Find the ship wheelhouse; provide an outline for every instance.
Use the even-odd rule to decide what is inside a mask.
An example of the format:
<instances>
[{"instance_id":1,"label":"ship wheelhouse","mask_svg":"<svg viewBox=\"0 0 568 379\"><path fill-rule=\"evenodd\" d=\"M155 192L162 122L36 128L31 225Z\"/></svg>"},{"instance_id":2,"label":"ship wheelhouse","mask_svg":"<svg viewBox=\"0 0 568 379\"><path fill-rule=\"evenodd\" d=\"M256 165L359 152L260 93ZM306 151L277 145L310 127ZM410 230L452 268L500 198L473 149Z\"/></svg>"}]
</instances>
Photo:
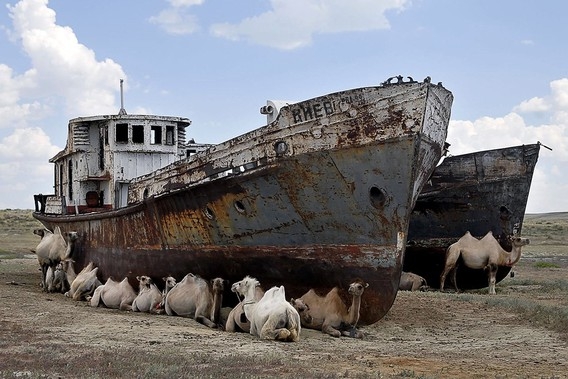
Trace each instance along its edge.
<instances>
[{"instance_id":1,"label":"ship wheelhouse","mask_svg":"<svg viewBox=\"0 0 568 379\"><path fill-rule=\"evenodd\" d=\"M70 120L68 126L68 139L65 149L49 160L54 166L54 195L35 195L36 211L51 214L77 214L116 209L127 205L128 185L133 178L149 173L188 156L191 150L186 144L186 128L192 123L187 118L163 116L118 114L102 116L82 117Z\"/></svg>"}]
</instances>

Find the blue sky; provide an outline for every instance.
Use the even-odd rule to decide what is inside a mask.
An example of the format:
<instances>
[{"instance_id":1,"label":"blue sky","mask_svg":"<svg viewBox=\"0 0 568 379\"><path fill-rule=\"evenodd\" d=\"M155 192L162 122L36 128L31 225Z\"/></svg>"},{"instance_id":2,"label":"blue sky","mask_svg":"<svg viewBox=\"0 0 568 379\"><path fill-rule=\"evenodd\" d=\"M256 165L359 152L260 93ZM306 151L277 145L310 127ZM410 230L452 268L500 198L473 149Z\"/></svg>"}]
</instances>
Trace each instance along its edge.
<instances>
[{"instance_id":1,"label":"blue sky","mask_svg":"<svg viewBox=\"0 0 568 379\"><path fill-rule=\"evenodd\" d=\"M47 161L65 146L68 119L81 116L117 113L120 107L119 80L125 79L125 108L129 114L144 113L188 117L193 121L187 135L205 143L217 143L264 125L265 117L258 112L267 100L302 100L340 90L373 85L399 74L421 80L428 75L452 91L455 97L448 137L451 155L540 141L554 150L541 149L527 208L528 213L568 211L568 79L568 51L566 47L568 2L559 1L458 0L232 0L108 1L23 0L4 3L0 13L0 208L33 208L33 193L52 193L53 167Z\"/></svg>"}]
</instances>

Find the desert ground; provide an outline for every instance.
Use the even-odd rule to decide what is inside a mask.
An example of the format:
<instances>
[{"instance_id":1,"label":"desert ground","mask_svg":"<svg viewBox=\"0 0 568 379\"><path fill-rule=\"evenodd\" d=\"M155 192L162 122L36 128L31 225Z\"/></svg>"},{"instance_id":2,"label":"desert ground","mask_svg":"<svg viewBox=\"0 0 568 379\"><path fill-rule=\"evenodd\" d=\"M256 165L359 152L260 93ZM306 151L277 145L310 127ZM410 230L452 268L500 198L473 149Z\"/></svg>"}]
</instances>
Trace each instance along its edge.
<instances>
[{"instance_id":1,"label":"desert ground","mask_svg":"<svg viewBox=\"0 0 568 379\"><path fill-rule=\"evenodd\" d=\"M457 293L432 290L421 292L399 292L392 308L381 321L361 328L365 335L363 339L335 338L314 330L302 329L299 343L285 343L260 340L248 334L226 332L207 328L191 319L90 307L86 302L77 302L60 294L41 292L38 260L31 252L39 240L31 231L37 226L27 211L2 210L0 214L0 311L0 378L217 378L221 377L238 378L505 378L568 378L568 213L526 216L522 235L531 238L531 244L523 248L523 256L514 269L515 275L498 283L496 295L488 295L486 289Z\"/></svg>"}]
</instances>

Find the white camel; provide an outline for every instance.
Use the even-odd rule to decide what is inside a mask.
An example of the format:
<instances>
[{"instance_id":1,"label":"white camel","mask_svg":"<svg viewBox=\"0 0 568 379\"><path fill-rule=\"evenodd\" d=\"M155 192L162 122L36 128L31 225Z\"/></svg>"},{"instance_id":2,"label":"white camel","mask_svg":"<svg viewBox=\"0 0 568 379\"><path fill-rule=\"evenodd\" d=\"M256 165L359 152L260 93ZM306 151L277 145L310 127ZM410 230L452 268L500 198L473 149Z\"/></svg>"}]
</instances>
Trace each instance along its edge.
<instances>
[{"instance_id":1,"label":"white camel","mask_svg":"<svg viewBox=\"0 0 568 379\"><path fill-rule=\"evenodd\" d=\"M300 298L309 308L308 313L312 320L302 317L302 325L307 328L316 329L335 337L345 336L357 338L363 338L363 333L356 329L360 314L361 298L365 289L369 284L359 279L357 279L349 285L348 293L352 296L352 303L348 309L339 294L339 288L335 287L324 296L319 296L312 288Z\"/></svg>"},{"instance_id":2,"label":"white camel","mask_svg":"<svg viewBox=\"0 0 568 379\"><path fill-rule=\"evenodd\" d=\"M132 303L132 310L134 311L154 313L160 313L159 309L163 299L162 293L158 288L153 282L151 278L147 276L137 276L137 280L139 281L139 290L138 294Z\"/></svg>"},{"instance_id":3,"label":"white camel","mask_svg":"<svg viewBox=\"0 0 568 379\"><path fill-rule=\"evenodd\" d=\"M406 272L402 271L399 284L399 290L409 291L426 290L428 287L426 279L421 276L411 272Z\"/></svg>"},{"instance_id":4,"label":"white camel","mask_svg":"<svg viewBox=\"0 0 568 379\"><path fill-rule=\"evenodd\" d=\"M495 294L496 275L498 266L507 266L511 267L518 262L521 256L521 251L522 247L530 243L529 239L516 236L510 236L509 239L512 245L512 252L505 251L490 231L480 240L472 236L468 231L455 243L449 246L446 252L445 266L440 278L440 290L443 291L446 277L453 270L453 280L456 291L458 291L456 278L457 266L458 261L461 257L464 265L473 269L484 269L488 271L488 276L489 294Z\"/></svg>"},{"instance_id":5,"label":"white camel","mask_svg":"<svg viewBox=\"0 0 568 379\"><path fill-rule=\"evenodd\" d=\"M64 294L68 297L72 297L75 301L85 300L91 296L96 288L102 284L97 277L98 271L98 267L95 267L93 262L89 262L77 275L75 279L71 282L70 289Z\"/></svg>"},{"instance_id":6,"label":"white camel","mask_svg":"<svg viewBox=\"0 0 568 379\"><path fill-rule=\"evenodd\" d=\"M285 298L285 290L283 286L270 288L259 301L255 300L256 289L260 284L256 279L246 275L244 279L233 284L231 288L232 291L244 296L243 305L244 311L247 318L250 322L250 334L264 339L295 342L299 341L301 329L301 324L300 317L297 311Z\"/></svg>"},{"instance_id":7,"label":"white camel","mask_svg":"<svg viewBox=\"0 0 568 379\"><path fill-rule=\"evenodd\" d=\"M171 276L167 276L162 278L162 279L165 283L164 287L161 294L162 294L162 300L158 306L157 307L157 313L161 313L165 312L165 300L168 293L172 288L174 288L177 283L176 279Z\"/></svg>"},{"instance_id":8,"label":"white camel","mask_svg":"<svg viewBox=\"0 0 568 379\"><path fill-rule=\"evenodd\" d=\"M99 286L96 288L90 301L90 305L93 307L97 307L101 304L109 308L124 310L132 310L132 304L137 295L135 291L128 281L127 276L120 282L116 281L109 277L104 285Z\"/></svg>"},{"instance_id":9,"label":"white camel","mask_svg":"<svg viewBox=\"0 0 568 379\"><path fill-rule=\"evenodd\" d=\"M220 278L215 278L210 282L196 275L189 273L167 293L165 301L165 310L168 315L173 315L184 316L193 318L198 322L211 328L223 327L220 318L220 312L224 287L224 280Z\"/></svg>"},{"instance_id":10,"label":"white camel","mask_svg":"<svg viewBox=\"0 0 568 379\"><path fill-rule=\"evenodd\" d=\"M57 225L52 232L46 229L38 229L34 230L34 234L40 235L41 239L39 243L33 252L37 255L38 261L40 265L42 273L41 285L44 291L48 291L48 285L46 281L47 268L51 266L53 271L58 263L63 260L70 257L74 245L78 238L77 232L71 232L67 233L68 242L66 241L59 227Z\"/></svg>"},{"instance_id":11,"label":"white camel","mask_svg":"<svg viewBox=\"0 0 568 379\"><path fill-rule=\"evenodd\" d=\"M229 312L225 326L225 331L230 332L243 331L241 332L250 333L250 323L245 314L242 301L238 301L240 302ZM264 294L264 290L258 285L255 289L255 294L254 299L257 301L261 299Z\"/></svg>"}]
</instances>

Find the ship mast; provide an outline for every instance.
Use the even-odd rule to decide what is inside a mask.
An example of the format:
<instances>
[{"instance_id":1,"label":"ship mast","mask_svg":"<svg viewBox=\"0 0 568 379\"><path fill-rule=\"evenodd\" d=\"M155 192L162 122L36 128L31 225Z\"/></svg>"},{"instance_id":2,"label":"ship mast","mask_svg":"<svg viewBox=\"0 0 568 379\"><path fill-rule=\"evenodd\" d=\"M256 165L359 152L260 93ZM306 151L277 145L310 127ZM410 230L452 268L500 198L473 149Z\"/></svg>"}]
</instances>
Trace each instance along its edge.
<instances>
[{"instance_id":1,"label":"ship mast","mask_svg":"<svg viewBox=\"0 0 568 379\"><path fill-rule=\"evenodd\" d=\"M123 79L120 79L120 91L121 103L121 107L118 114L121 115L127 115L127 113L125 109L124 110L124 106L123 87Z\"/></svg>"}]
</instances>

